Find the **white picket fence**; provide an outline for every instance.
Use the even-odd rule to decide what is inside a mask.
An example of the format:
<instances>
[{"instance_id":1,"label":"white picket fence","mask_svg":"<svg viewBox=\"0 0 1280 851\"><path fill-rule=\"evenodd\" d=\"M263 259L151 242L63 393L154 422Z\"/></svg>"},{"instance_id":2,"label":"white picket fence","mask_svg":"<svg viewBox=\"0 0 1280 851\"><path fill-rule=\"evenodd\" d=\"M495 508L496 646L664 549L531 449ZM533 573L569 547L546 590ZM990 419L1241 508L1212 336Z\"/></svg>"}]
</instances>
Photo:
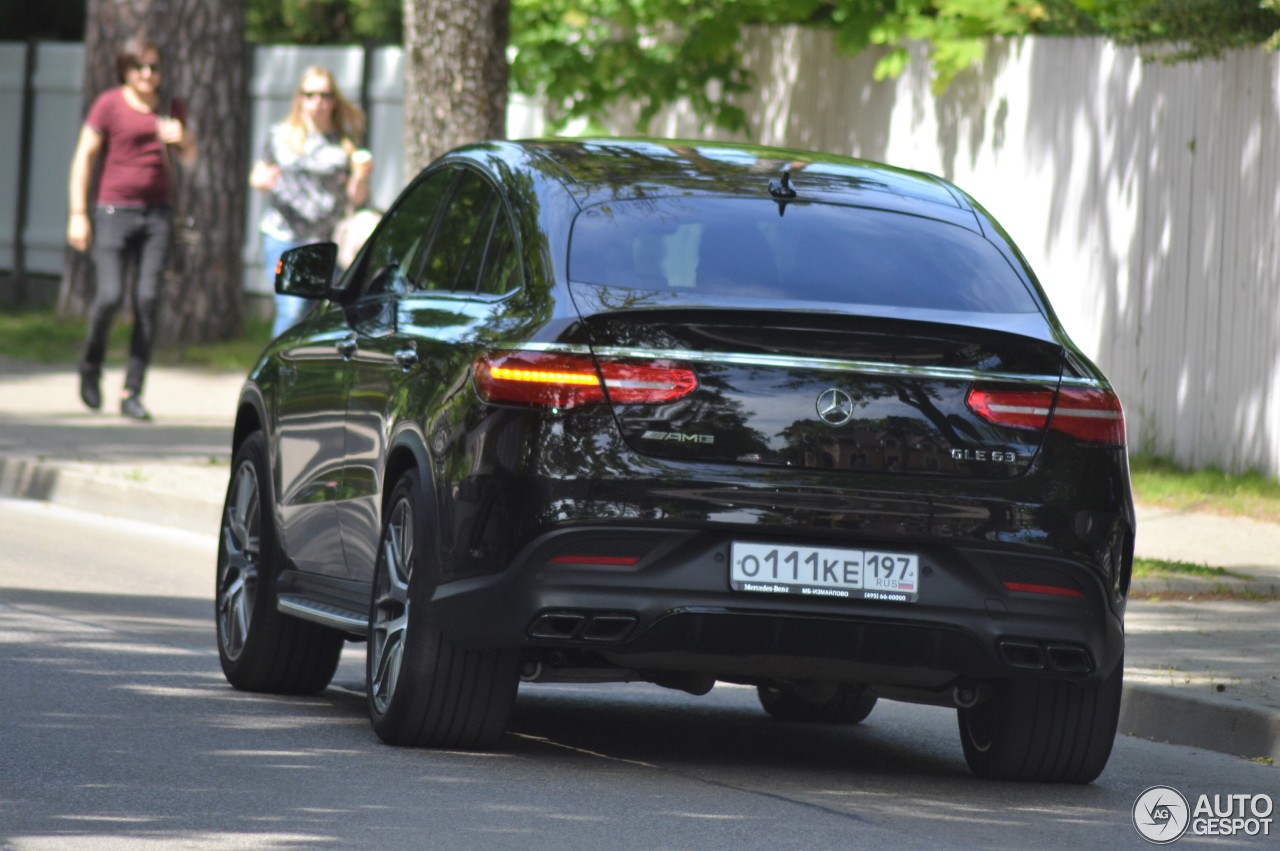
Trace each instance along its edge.
<instances>
[{"instance_id":1,"label":"white picket fence","mask_svg":"<svg viewBox=\"0 0 1280 851\"><path fill-rule=\"evenodd\" d=\"M759 88L745 100L752 128L734 139L851 154L940 174L974 195L1010 232L1037 271L1069 333L1112 379L1125 405L1133 449L1172 456L1184 464L1280 474L1280 264L1275 233L1280 211L1280 57L1260 51L1235 51L1222 60L1172 66L1144 63L1136 52L1095 40L1038 38L996 43L982 69L963 75L942 95L933 94L921 56L898 81L873 81L874 54L844 58L824 33L787 29L751 32L747 47ZM28 262L56 254L51 270L60 270L66 171L79 110L79 60L54 91L39 97L40 144L28 230ZM300 68L313 61L333 67L345 89L357 90L361 64L348 50L260 47L253 84L255 151L269 122L279 117ZM385 203L400 184L400 52L388 48L376 55L371 134L380 169L374 198ZM8 162L12 108L10 45L0 45L0 270L12 249L12 176ZM706 128L685 108L666 110L648 130L655 135L691 138L731 138ZM537 108L517 99L510 114L509 136L537 135L543 129ZM634 131L623 109L611 129L621 134ZM256 241L250 233L245 242L246 263L256 263ZM261 291L256 274L245 288Z\"/></svg>"}]
</instances>

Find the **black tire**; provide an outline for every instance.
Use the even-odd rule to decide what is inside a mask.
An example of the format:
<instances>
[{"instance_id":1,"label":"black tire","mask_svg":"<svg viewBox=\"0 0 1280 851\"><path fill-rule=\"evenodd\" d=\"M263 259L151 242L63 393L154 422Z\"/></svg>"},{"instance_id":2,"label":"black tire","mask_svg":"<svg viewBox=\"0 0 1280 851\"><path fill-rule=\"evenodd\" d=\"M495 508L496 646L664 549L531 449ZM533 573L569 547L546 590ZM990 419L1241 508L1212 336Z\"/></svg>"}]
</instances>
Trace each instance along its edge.
<instances>
[{"instance_id":1,"label":"black tire","mask_svg":"<svg viewBox=\"0 0 1280 851\"><path fill-rule=\"evenodd\" d=\"M762 686L756 687L760 704L770 716L782 721L845 724L856 724L866 719L877 703L877 696L865 694L863 689L842 684L838 686L834 694L823 700L808 698L793 690Z\"/></svg>"},{"instance_id":2,"label":"black tire","mask_svg":"<svg viewBox=\"0 0 1280 851\"><path fill-rule=\"evenodd\" d=\"M1109 758L1117 728L1123 677L1123 662L1104 680L1090 685L1048 679L1012 681L1001 685L986 701L970 709L958 709L959 727L965 758L974 774L985 779L1069 783L1090 783L1101 773Z\"/></svg>"},{"instance_id":3,"label":"black tire","mask_svg":"<svg viewBox=\"0 0 1280 851\"><path fill-rule=\"evenodd\" d=\"M366 690L371 721L376 734L387 744L460 749L482 749L494 746L505 732L517 692L519 654L515 648L466 648L451 642L431 620L428 605L441 576L438 559L426 532L430 526L418 471L410 470L399 479L387 504L377 559L370 605L366 668Z\"/></svg>"},{"instance_id":4,"label":"black tire","mask_svg":"<svg viewBox=\"0 0 1280 851\"><path fill-rule=\"evenodd\" d=\"M219 655L225 678L236 688L248 691L288 694L312 694L324 690L334 675L345 639L341 633L282 614L276 607L276 580L283 562L273 520L270 471L264 436L258 431L247 438L236 452L221 521L215 595L215 617Z\"/></svg>"}]
</instances>

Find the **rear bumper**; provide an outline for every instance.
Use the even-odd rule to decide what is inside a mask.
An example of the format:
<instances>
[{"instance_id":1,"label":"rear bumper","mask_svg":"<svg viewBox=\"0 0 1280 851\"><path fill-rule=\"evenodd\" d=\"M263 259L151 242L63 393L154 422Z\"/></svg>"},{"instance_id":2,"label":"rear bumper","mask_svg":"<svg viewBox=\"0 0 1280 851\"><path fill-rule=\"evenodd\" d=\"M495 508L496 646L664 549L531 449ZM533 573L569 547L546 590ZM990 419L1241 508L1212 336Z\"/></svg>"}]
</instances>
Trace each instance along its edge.
<instances>
[{"instance_id":1,"label":"rear bumper","mask_svg":"<svg viewBox=\"0 0 1280 851\"><path fill-rule=\"evenodd\" d=\"M920 588L917 602L839 599L733 591L729 583L729 537L724 532L625 527L589 527L555 531L526 546L505 572L441 584L432 600L433 618L453 640L467 644L522 647L533 658L569 651L587 651L613 665L634 670L699 672L725 679L822 679L939 690L959 682L1039 675L1093 680L1109 673L1123 656L1123 628L1096 570L1066 558L1035 552L935 545L911 546L876 544L881 549L911 550L920 556ZM776 542L858 547L869 543L853 539L812 541L796 538ZM1011 590L1006 586L1070 588L1077 596ZM565 562L567 553L596 554L611 565Z\"/></svg>"}]
</instances>

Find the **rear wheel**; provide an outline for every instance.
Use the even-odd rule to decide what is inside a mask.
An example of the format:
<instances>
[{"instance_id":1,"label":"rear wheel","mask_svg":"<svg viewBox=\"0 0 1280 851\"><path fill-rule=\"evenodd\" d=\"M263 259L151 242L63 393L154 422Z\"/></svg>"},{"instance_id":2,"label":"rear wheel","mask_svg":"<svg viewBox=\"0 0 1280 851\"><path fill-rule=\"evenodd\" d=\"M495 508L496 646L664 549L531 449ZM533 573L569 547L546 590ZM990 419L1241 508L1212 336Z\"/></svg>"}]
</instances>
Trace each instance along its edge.
<instances>
[{"instance_id":1,"label":"rear wheel","mask_svg":"<svg viewBox=\"0 0 1280 851\"><path fill-rule=\"evenodd\" d=\"M388 744L473 749L493 746L505 731L518 687L518 651L513 648L474 648L455 645L429 618L429 602L441 575L429 544L420 476L412 469L399 480L388 503L378 554L370 606L366 672L367 700L375 733Z\"/></svg>"},{"instance_id":2,"label":"rear wheel","mask_svg":"<svg viewBox=\"0 0 1280 851\"><path fill-rule=\"evenodd\" d=\"M1117 728L1124 667L1122 661L1106 679L1091 686L1049 679L1012 681L1001 685L989 699L973 708L957 710L964 755L974 775L988 779L1045 782L1089 783L1101 773L1109 758Z\"/></svg>"},{"instance_id":3,"label":"rear wheel","mask_svg":"<svg viewBox=\"0 0 1280 851\"><path fill-rule=\"evenodd\" d=\"M835 687L834 692L807 693L802 689L789 689L761 686L757 688L759 701L769 715L783 721L850 724L860 723L868 716L876 704L877 698L873 695L866 695L863 688L841 684Z\"/></svg>"},{"instance_id":4,"label":"rear wheel","mask_svg":"<svg viewBox=\"0 0 1280 851\"><path fill-rule=\"evenodd\" d=\"M276 607L276 580L283 563L272 516L271 483L264 436L259 431L247 438L237 451L232 462L232 474L222 514L215 594L215 619L220 662L228 682L241 690L308 695L323 690L333 678L345 638L333 630L281 614Z\"/></svg>"}]
</instances>

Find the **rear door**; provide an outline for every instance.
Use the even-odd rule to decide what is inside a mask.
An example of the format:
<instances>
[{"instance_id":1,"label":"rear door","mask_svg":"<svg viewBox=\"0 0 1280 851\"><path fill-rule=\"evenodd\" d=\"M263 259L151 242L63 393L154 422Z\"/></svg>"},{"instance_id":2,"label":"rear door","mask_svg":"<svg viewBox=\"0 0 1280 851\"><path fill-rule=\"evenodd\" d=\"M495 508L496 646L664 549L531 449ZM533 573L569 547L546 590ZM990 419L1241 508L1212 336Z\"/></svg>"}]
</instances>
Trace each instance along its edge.
<instances>
[{"instance_id":1,"label":"rear door","mask_svg":"<svg viewBox=\"0 0 1280 851\"><path fill-rule=\"evenodd\" d=\"M388 444L398 417L416 418L425 431L432 417L447 416L450 396L466 385L458 377L467 375L481 336L503 297L520 282L511 226L496 189L478 173L458 166L436 172L398 210L405 224L388 223L401 250L387 249L387 257L399 256L403 276L394 292L368 298L368 318L356 324L359 347L347 412L345 488L339 514L348 567L359 578L371 572L381 525L379 508ZM424 237L417 248L415 233ZM450 432L442 427L436 436Z\"/></svg>"}]
</instances>

